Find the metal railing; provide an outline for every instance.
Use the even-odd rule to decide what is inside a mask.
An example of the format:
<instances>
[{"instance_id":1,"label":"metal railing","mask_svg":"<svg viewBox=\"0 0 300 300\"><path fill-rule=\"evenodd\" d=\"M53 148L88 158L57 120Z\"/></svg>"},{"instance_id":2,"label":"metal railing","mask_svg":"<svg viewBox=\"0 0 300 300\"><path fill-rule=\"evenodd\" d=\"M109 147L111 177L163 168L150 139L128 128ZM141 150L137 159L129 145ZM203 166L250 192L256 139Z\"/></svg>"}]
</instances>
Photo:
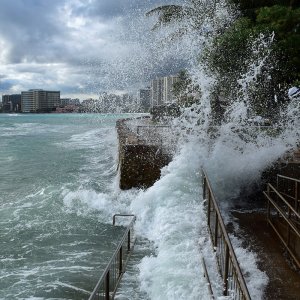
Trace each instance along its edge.
<instances>
[{"instance_id":1,"label":"metal railing","mask_svg":"<svg viewBox=\"0 0 300 300\"><path fill-rule=\"evenodd\" d=\"M212 188L206 173L202 169L203 183L203 196L207 201L207 223L213 246L215 251L219 269L223 282L223 296L230 296L230 299L245 300L251 299L242 273L229 237L222 217L218 205L214 196Z\"/></svg>"},{"instance_id":2,"label":"metal railing","mask_svg":"<svg viewBox=\"0 0 300 300\"><path fill-rule=\"evenodd\" d=\"M135 242L135 238L133 232L135 219L137 218L133 215L117 214L113 216L113 226L116 222L116 217L133 217L130 223L127 227L111 259L107 265L104 271L92 293L89 298L89 300L107 300L114 299L115 295L121 279L126 267L128 261L132 253Z\"/></svg>"},{"instance_id":3,"label":"metal railing","mask_svg":"<svg viewBox=\"0 0 300 300\"><path fill-rule=\"evenodd\" d=\"M209 275L207 269L204 257L202 257L202 265L204 272L204 277L206 278L208 290L210 299L213 300L215 299L211 283Z\"/></svg>"},{"instance_id":4,"label":"metal railing","mask_svg":"<svg viewBox=\"0 0 300 300\"><path fill-rule=\"evenodd\" d=\"M300 213L300 180L298 179L293 178L277 174L277 183L276 181L277 186L276 186L278 191L280 191L280 194L287 198L289 202L298 213Z\"/></svg>"},{"instance_id":5,"label":"metal railing","mask_svg":"<svg viewBox=\"0 0 300 300\"><path fill-rule=\"evenodd\" d=\"M267 190L264 194L267 200L267 217L268 223L273 229L292 258L298 268L300 268L300 220L299 207L298 190L299 180L280 175L277 176L277 184L278 188L275 188L270 182L267 186ZM285 180L285 186L281 181L281 180ZM291 188L293 185L294 189Z\"/></svg>"}]
</instances>

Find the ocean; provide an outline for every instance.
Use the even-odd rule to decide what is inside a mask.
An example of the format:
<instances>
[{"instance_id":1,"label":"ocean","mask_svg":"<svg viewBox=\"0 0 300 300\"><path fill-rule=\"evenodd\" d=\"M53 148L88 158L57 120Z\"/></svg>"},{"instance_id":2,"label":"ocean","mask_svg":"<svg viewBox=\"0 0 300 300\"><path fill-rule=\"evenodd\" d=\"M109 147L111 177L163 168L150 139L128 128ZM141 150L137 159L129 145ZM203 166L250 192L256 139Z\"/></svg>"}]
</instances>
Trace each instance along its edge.
<instances>
[{"instance_id":1,"label":"ocean","mask_svg":"<svg viewBox=\"0 0 300 300\"><path fill-rule=\"evenodd\" d=\"M119 115L77 114L20 114L16 115L0 114L0 264L0 299L86 299L94 287L114 248L122 229L111 225L113 210L97 211L97 205L108 201L108 194L112 198L117 170L117 137L114 129L116 120L125 116Z\"/></svg>"}]
</instances>

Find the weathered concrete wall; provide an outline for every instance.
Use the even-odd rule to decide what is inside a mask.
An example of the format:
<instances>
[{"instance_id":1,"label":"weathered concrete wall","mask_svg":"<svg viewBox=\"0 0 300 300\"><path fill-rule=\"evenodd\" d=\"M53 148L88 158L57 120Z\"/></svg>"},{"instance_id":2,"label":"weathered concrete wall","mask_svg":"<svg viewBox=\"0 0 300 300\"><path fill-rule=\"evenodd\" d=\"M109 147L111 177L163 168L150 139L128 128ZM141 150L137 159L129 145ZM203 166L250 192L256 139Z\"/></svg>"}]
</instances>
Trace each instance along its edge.
<instances>
[{"instance_id":1,"label":"weathered concrete wall","mask_svg":"<svg viewBox=\"0 0 300 300\"><path fill-rule=\"evenodd\" d=\"M160 178L161 172L161 168L169 163L169 158L162 155L160 150L157 146L149 145L134 145L124 144L122 149L123 155L120 162L120 189L129 189L133 187L143 188L147 188L151 186Z\"/></svg>"},{"instance_id":2,"label":"weathered concrete wall","mask_svg":"<svg viewBox=\"0 0 300 300\"><path fill-rule=\"evenodd\" d=\"M119 140L119 161L120 183L120 188L125 190L132 188L147 188L151 186L160 178L161 172L161 168L168 164L172 158L168 155L164 154L159 145L150 145L139 139L136 134L131 131L126 125L126 120L119 120L117 123L117 129Z\"/></svg>"}]
</instances>

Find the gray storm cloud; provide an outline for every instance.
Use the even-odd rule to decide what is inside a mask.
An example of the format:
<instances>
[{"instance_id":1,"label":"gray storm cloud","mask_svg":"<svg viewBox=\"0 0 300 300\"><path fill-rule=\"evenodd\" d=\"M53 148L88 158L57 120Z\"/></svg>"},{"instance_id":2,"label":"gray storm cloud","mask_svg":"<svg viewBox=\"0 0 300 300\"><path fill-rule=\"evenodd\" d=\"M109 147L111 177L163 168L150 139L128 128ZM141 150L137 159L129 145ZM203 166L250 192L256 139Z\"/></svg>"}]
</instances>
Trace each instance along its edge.
<instances>
[{"instance_id":1,"label":"gray storm cloud","mask_svg":"<svg viewBox=\"0 0 300 300\"><path fill-rule=\"evenodd\" d=\"M145 18L145 12L151 8L170 1L108 0L103 1L95 0L53 0L49 1L43 0L1 0L0 21L0 93L20 92L22 89L37 88L61 89L62 93L85 94L89 93L96 94L104 90L127 89L133 86L141 85L150 78L177 69L183 62L182 57L162 54L158 49L154 35L150 30L152 25L151 20Z\"/></svg>"}]
</instances>

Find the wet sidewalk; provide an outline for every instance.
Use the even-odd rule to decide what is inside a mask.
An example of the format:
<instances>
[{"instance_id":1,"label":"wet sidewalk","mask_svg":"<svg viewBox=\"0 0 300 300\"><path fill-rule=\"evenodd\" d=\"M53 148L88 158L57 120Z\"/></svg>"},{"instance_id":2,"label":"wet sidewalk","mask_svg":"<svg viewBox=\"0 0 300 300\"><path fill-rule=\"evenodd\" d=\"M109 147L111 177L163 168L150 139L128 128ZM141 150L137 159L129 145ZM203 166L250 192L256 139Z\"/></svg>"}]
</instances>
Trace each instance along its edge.
<instances>
[{"instance_id":1,"label":"wet sidewalk","mask_svg":"<svg viewBox=\"0 0 300 300\"><path fill-rule=\"evenodd\" d=\"M269 283L265 291L264 299L269 300L300 300L300 273L295 270L285 253L285 251L279 240L273 231L273 230L267 223L267 219L265 213L262 211L249 211L245 212L236 210L231 212L233 217L235 218L235 223L239 224L239 229L234 231L235 235L243 240L244 245L258 254L259 259L258 266L260 270L265 271L269 279Z\"/></svg>"}]
</instances>

